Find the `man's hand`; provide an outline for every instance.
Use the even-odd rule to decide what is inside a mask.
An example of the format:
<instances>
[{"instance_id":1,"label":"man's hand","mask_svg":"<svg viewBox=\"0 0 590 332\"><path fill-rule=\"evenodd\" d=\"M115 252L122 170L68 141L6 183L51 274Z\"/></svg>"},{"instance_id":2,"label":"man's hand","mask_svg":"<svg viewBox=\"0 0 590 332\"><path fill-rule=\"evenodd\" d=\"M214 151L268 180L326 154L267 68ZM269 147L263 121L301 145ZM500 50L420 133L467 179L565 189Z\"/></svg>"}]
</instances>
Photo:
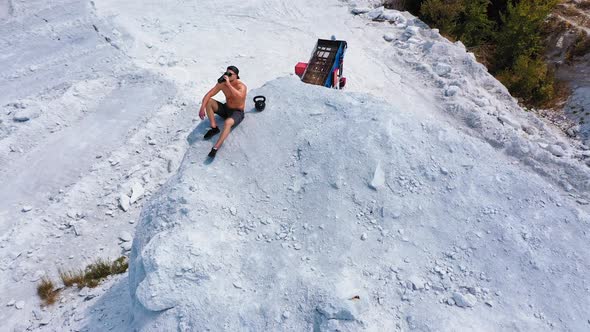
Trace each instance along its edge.
<instances>
[{"instance_id":1,"label":"man's hand","mask_svg":"<svg viewBox=\"0 0 590 332\"><path fill-rule=\"evenodd\" d=\"M225 78L224 82L226 86L227 84L229 87L230 83L229 78L227 75L224 75L224 80Z\"/></svg>"},{"instance_id":2,"label":"man's hand","mask_svg":"<svg viewBox=\"0 0 590 332\"><path fill-rule=\"evenodd\" d=\"M199 114L200 119L203 120L205 116L206 112L205 114L205 108L203 105L200 109Z\"/></svg>"}]
</instances>

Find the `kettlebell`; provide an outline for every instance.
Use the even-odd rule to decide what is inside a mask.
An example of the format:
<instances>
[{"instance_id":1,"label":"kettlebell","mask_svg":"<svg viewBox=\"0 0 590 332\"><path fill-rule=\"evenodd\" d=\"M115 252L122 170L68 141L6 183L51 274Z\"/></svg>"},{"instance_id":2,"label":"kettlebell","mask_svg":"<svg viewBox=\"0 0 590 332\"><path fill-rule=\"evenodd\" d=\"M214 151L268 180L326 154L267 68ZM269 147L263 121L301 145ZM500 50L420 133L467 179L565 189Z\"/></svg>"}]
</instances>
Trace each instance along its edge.
<instances>
[{"instance_id":1,"label":"kettlebell","mask_svg":"<svg viewBox=\"0 0 590 332\"><path fill-rule=\"evenodd\" d=\"M253 99L253 100L255 104L255 109L260 112L264 110L265 108L265 103L266 99L265 97L260 95L261 96L255 96Z\"/></svg>"}]
</instances>

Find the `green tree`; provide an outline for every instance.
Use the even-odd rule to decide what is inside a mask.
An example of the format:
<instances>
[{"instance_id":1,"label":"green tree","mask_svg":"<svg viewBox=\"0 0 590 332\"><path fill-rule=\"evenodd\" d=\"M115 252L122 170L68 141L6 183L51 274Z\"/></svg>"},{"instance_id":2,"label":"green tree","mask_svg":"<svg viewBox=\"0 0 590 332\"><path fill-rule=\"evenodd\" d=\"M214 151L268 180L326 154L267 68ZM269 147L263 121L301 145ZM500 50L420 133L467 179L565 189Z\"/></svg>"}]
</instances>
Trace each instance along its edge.
<instances>
[{"instance_id":1,"label":"green tree","mask_svg":"<svg viewBox=\"0 0 590 332\"><path fill-rule=\"evenodd\" d=\"M417 16L419 16L421 6L424 1L425 0L403 0L402 5L402 9L408 11L413 14Z\"/></svg>"},{"instance_id":2,"label":"green tree","mask_svg":"<svg viewBox=\"0 0 590 332\"><path fill-rule=\"evenodd\" d=\"M455 32L456 32L457 20L464 9L464 4L462 0L427 0L422 3L420 11L424 20L440 30L442 34L456 37Z\"/></svg>"},{"instance_id":3,"label":"green tree","mask_svg":"<svg viewBox=\"0 0 590 332\"><path fill-rule=\"evenodd\" d=\"M494 71L498 72L504 69L512 67L518 58L522 56L530 58L537 58L543 49L543 42L541 32L541 25L558 1L559 0L522 0L515 4L508 2L506 13L501 15L502 26L496 37L496 51Z\"/></svg>"},{"instance_id":4,"label":"green tree","mask_svg":"<svg viewBox=\"0 0 590 332\"><path fill-rule=\"evenodd\" d=\"M526 55L520 55L516 60L514 64L510 69L506 69L500 72L497 77L509 90L512 95L520 99L529 105L540 106L554 97L555 91L554 83L555 79L553 73L548 68L545 62L541 58L534 59Z\"/></svg>"},{"instance_id":5,"label":"green tree","mask_svg":"<svg viewBox=\"0 0 590 332\"><path fill-rule=\"evenodd\" d=\"M468 47L478 46L492 39L494 33L495 25L493 21L488 18L488 7L490 4L490 0L463 0L463 11L460 13L455 33L456 37L462 41Z\"/></svg>"}]
</instances>

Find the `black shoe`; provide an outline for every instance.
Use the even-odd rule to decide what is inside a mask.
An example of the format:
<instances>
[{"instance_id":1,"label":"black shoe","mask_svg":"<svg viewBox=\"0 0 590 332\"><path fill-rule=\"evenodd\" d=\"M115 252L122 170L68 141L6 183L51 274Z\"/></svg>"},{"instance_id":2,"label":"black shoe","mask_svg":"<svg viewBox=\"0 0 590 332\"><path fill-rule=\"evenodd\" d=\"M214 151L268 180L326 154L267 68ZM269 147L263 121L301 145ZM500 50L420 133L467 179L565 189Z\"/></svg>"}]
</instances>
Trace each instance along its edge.
<instances>
[{"instance_id":1,"label":"black shoe","mask_svg":"<svg viewBox=\"0 0 590 332\"><path fill-rule=\"evenodd\" d=\"M208 155L209 158L215 158L217 151L217 149L213 148L212 148Z\"/></svg>"},{"instance_id":2,"label":"black shoe","mask_svg":"<svg viewBox=\"0 0 590 332\"><path fill-rule=\"evenodd\" d=\"M220 132L220 130L216 127L217 128L212 128L206 132L205 136L204 134L204 139L208 139L212 137Z\"/></svg>"}]
</instances>

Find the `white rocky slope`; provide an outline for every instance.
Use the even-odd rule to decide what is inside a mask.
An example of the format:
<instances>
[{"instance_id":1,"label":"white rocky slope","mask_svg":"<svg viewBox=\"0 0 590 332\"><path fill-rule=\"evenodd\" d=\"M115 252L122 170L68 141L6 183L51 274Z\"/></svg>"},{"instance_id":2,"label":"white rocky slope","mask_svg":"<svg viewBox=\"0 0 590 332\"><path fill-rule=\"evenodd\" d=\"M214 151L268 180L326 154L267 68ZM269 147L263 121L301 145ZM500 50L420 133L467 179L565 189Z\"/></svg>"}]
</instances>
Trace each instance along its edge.
<instances>
[{"instance_id":1,"label":"white rocky slope","mask_svg":"<svg viewBox=\"0 0 590 332\"><path fill-rule=\"evenodd\" d=\"M227 171L212 185L200 184L201 178L192 184L235 194L293 185L293 190L310 190L313 183L348 184L346 167L336 170L343 178L314 176L311 184L295 169L282 174L280 166L255 179L249 166L286 152L271 145L294 147L306 142L291 140L313 130L325 115L315 115L312 110L328 101L339 113L361 100L374 101L376 109L391 111L411 129L423 122L441 130L442 151L432 142L431 167L449 161L440 175L408 155L384 154L381 165L384 181L398 191L371 191L365 187L375 173L375 155L356 158L370 161L350 168L363 170L354 187L335 189L335 193L360 192L347 209L364 213L390 204L384 215L400 210L394 237L403 244L434 248L424 256L414 249L390 255L406 270L397 272L404 283L413 273L431 283L429 292L398 295L407 311L389 308L401 317L387 320L357 314L356 319L376 325L392 323L405 327L457 329L446 312L426 320L411 313L421 308L411 294L427 299L419 305L431 310L448 310L431 304L433 297L448 299L454 291L474 291L481 306L484 290L461 288L454 282L438 295L432 292L434 282L427 269L469 282L473 271L487 273L465 230L484 237L480 223L499 218L502 205L510 222L497 226L503 235L497 237L520 255L509 255L510 266L517 266L515 260L534 261L537 266L577 262L576 273L553 267L544 276L561 273L581 291L550 294L562 307L546 311L532 300L523 305L533 305L510 314L504 306L499 312L520 326L543 328L545 320L567 329L583 328L584 317L576 311L586 288L583 278L588 262L574 256L556 261L566 250L584 252L583 229L548 253L553 247L538 247L582 226L574 222L588 223L586 200L588 154L581 145L573 145L532 115L524 114L503 88L459 45L453 45L405 13L380 9L355 17L338 1L188 1L158 2L101 0L88 3L64 1L10 1L0 1L0 60L5 69L0 76L2 117L0 124L0 159L2 175L0 218L2 230L0 261L1 319L6 330L129 330L131 300L127 292L127 278L114 278L96 290L65 291L59 305L43 308L34 294L36 281L44 274L55 277L58 267L78 268L98 257L115 257L129 248L128 238L142 205L176 168L189 143L184 170L192 159L198 168L210 146L199 141L205 122L192 133L199 100L226 65L235 64L242 69L242 77L251 89L292 72L294 62L307 60L316 38L328 38L332 33L350 42L344 68L349 80L348 91L374 94L389 106L365 95L337 98L341 93L306 86L305 94L321 94L294 104L295 114L312 125L295 133L286 125L278 136L269 122L262 128L254 124L267 113L253 114L234 132L209 171ZM407 230L405 217L421 214L438 189L455 191L469 199L484 201L483 197L470 195L477 186L486 186L495 203L497 193L510 191L511 200L488 209L458 209L438 201L438 208L451 210L467 226L455 231L456 243L419 241L432 235L419 229ZM281 210L296 201L281 193L251 205L252 199L226 204L230 218L242 218L250 208L258 217L280 208L276 223L286 225L299 215L334 215L338 205L300 207ZM353 152L366 141L353 145L332 131L349 129L362 138L384 123L358 128L348 124L321 126L334 160L309 155L305 165L346 165L350 158L339 151ZM434 139L429 135L415 135L411 145L394 145L408 135L403 127L380 136L393 138L383 149L413 149ZM136 301L133 328L156 327L158 314L144 311ZM346 305L337 292L308 285L326 300L304 303L309 308L327 304ZM472 174L474 182L448 189L438 182L454 180L453 168ZM454 164L443 147L456 144L454 160L461 149L489 152L462 156L472 162ZM513 191L511 180L517 188L526 181L556 187L545 192ZM523 176L491 178L493 155L496 162ZM144 196L125 212L118 206L121 199L145 188ZM230 233L211 232L217 236L237 237L235 219L218 220ZM230 173L243 183L259 182L252 188L230 187L222 180ZM270 94L296 83L283 78L263 88ZM395 301L382 295L372 302L359 292L364 308ZM272 98L273 111L289 104L290 92ZM440 262L417 262L418 257L439 257L436 248L448 246ZM475 143L463 147L461 141L444 142L448 132ZM401 178L392 177L393 167L405 161L406 171ZM157 295L144 303L167 306L174 297L158 299ZM543 280L525 291L549 294ZM146 212L146 216L169 194L164 190ZM553 205L550 196L561 205L560 212L538 208ZM555 232L553 219L572 223ZM285 309L302 324L305 313ZM542 221L523 219L534 208ZM466 263L450 272L452 257ZM198 279L189 266L181 278ZM182 171L168 185L175 188L186 171ZM198 315L185 318L187 324L201 322ZM478 315L472 329L485 329ZM232 282L246 291L245 283L232 276ZM142 275L134 269L132 290ZM310 248L295 234L301 245L299 255ZM369 228L364 246L376 238ZM385 198L366 204L369 195ZM356 231L346 234L355 240L363 234ZM316 315L320 326L329 313ZM409 192L410 203L396 197ZM174 322L179 306L166 318ZM470 169L481 166L482 179ZM242 165L246 155L259 158ZM141 238L154 235L149 229L141 232ZM502 183L502 191L485 181ZM523 304L519 297L505 306ZM366 280L369 289L382 284ZM474 299L457 295L459 303ZM308 253L311 262L323 258ZM22 123L21 112L32 116ZM256 141L261 143L244 146L240 142ZM427 203L416 203L414 194L423 199ZM169 203L172 211L184 208ZM472 312L451 312L462 317ZM282 120L290 110L279 111ZM281 181L288 173L297 177ZM509 211L523 208L522 215ZM381 146L366 150L377 153ZM448 214L436 221L445 222ZM319 190L315 194L333 193Z\"/></svg>"},{"instance_id":2,"label":"white rocky slope","mask_svg":"<svg viewBox=\"0 0 590 332\"><path fill-rule=\"evenodd\" d=\"M36 294L36 284L42 276L47 275L57 281L58 268L75 269L82 268L98 258L114 258L129 252L132 243L119 239L132 236L143 200L159 187L178 165L186 146L185 136L178 133L179 129L192 127L194 104L177 92L177 88L158 74L137 67L113 40L123 44L130 37L117 32L109 22L96 16L91 3L75 1L48 2L44 1L0 1L0 8L5 9L6 16L0 17L0 144L0 316L2 330L17 331L69 320L71 315L61 316L62 307L75 308L87 297L64 293L59 307L42 308ZM137 194L144 192L126 211L120 210L118 199L124 195L131 195L132 190Z\"/></svg>"},{"instance_id":3,"label":"white rocky slope","mask_svg":"<svg viewBox=\"0 0 590 332\"><path fill-rule=\"evenodd\" d=\"M587 275L590 271L587 228L590 220L587 209L554 184L490 145L433 117L406 113L397 106L364 94L352 94L303 84L293 77L273 81L254 92L268 97L269 105L263 113L250 113L212 164L204 160L210 145L197 138L190 147L176 175L144 208L132 251L130 285L135 301L135 328L150 331L164 330L259 331L263 330L382 331L401 329L438 330L581 330L589 326L586 308L590 303ZM196 128L195 137L200 137L207 127L203 124Z\"/></svg>"}]
</instances>

